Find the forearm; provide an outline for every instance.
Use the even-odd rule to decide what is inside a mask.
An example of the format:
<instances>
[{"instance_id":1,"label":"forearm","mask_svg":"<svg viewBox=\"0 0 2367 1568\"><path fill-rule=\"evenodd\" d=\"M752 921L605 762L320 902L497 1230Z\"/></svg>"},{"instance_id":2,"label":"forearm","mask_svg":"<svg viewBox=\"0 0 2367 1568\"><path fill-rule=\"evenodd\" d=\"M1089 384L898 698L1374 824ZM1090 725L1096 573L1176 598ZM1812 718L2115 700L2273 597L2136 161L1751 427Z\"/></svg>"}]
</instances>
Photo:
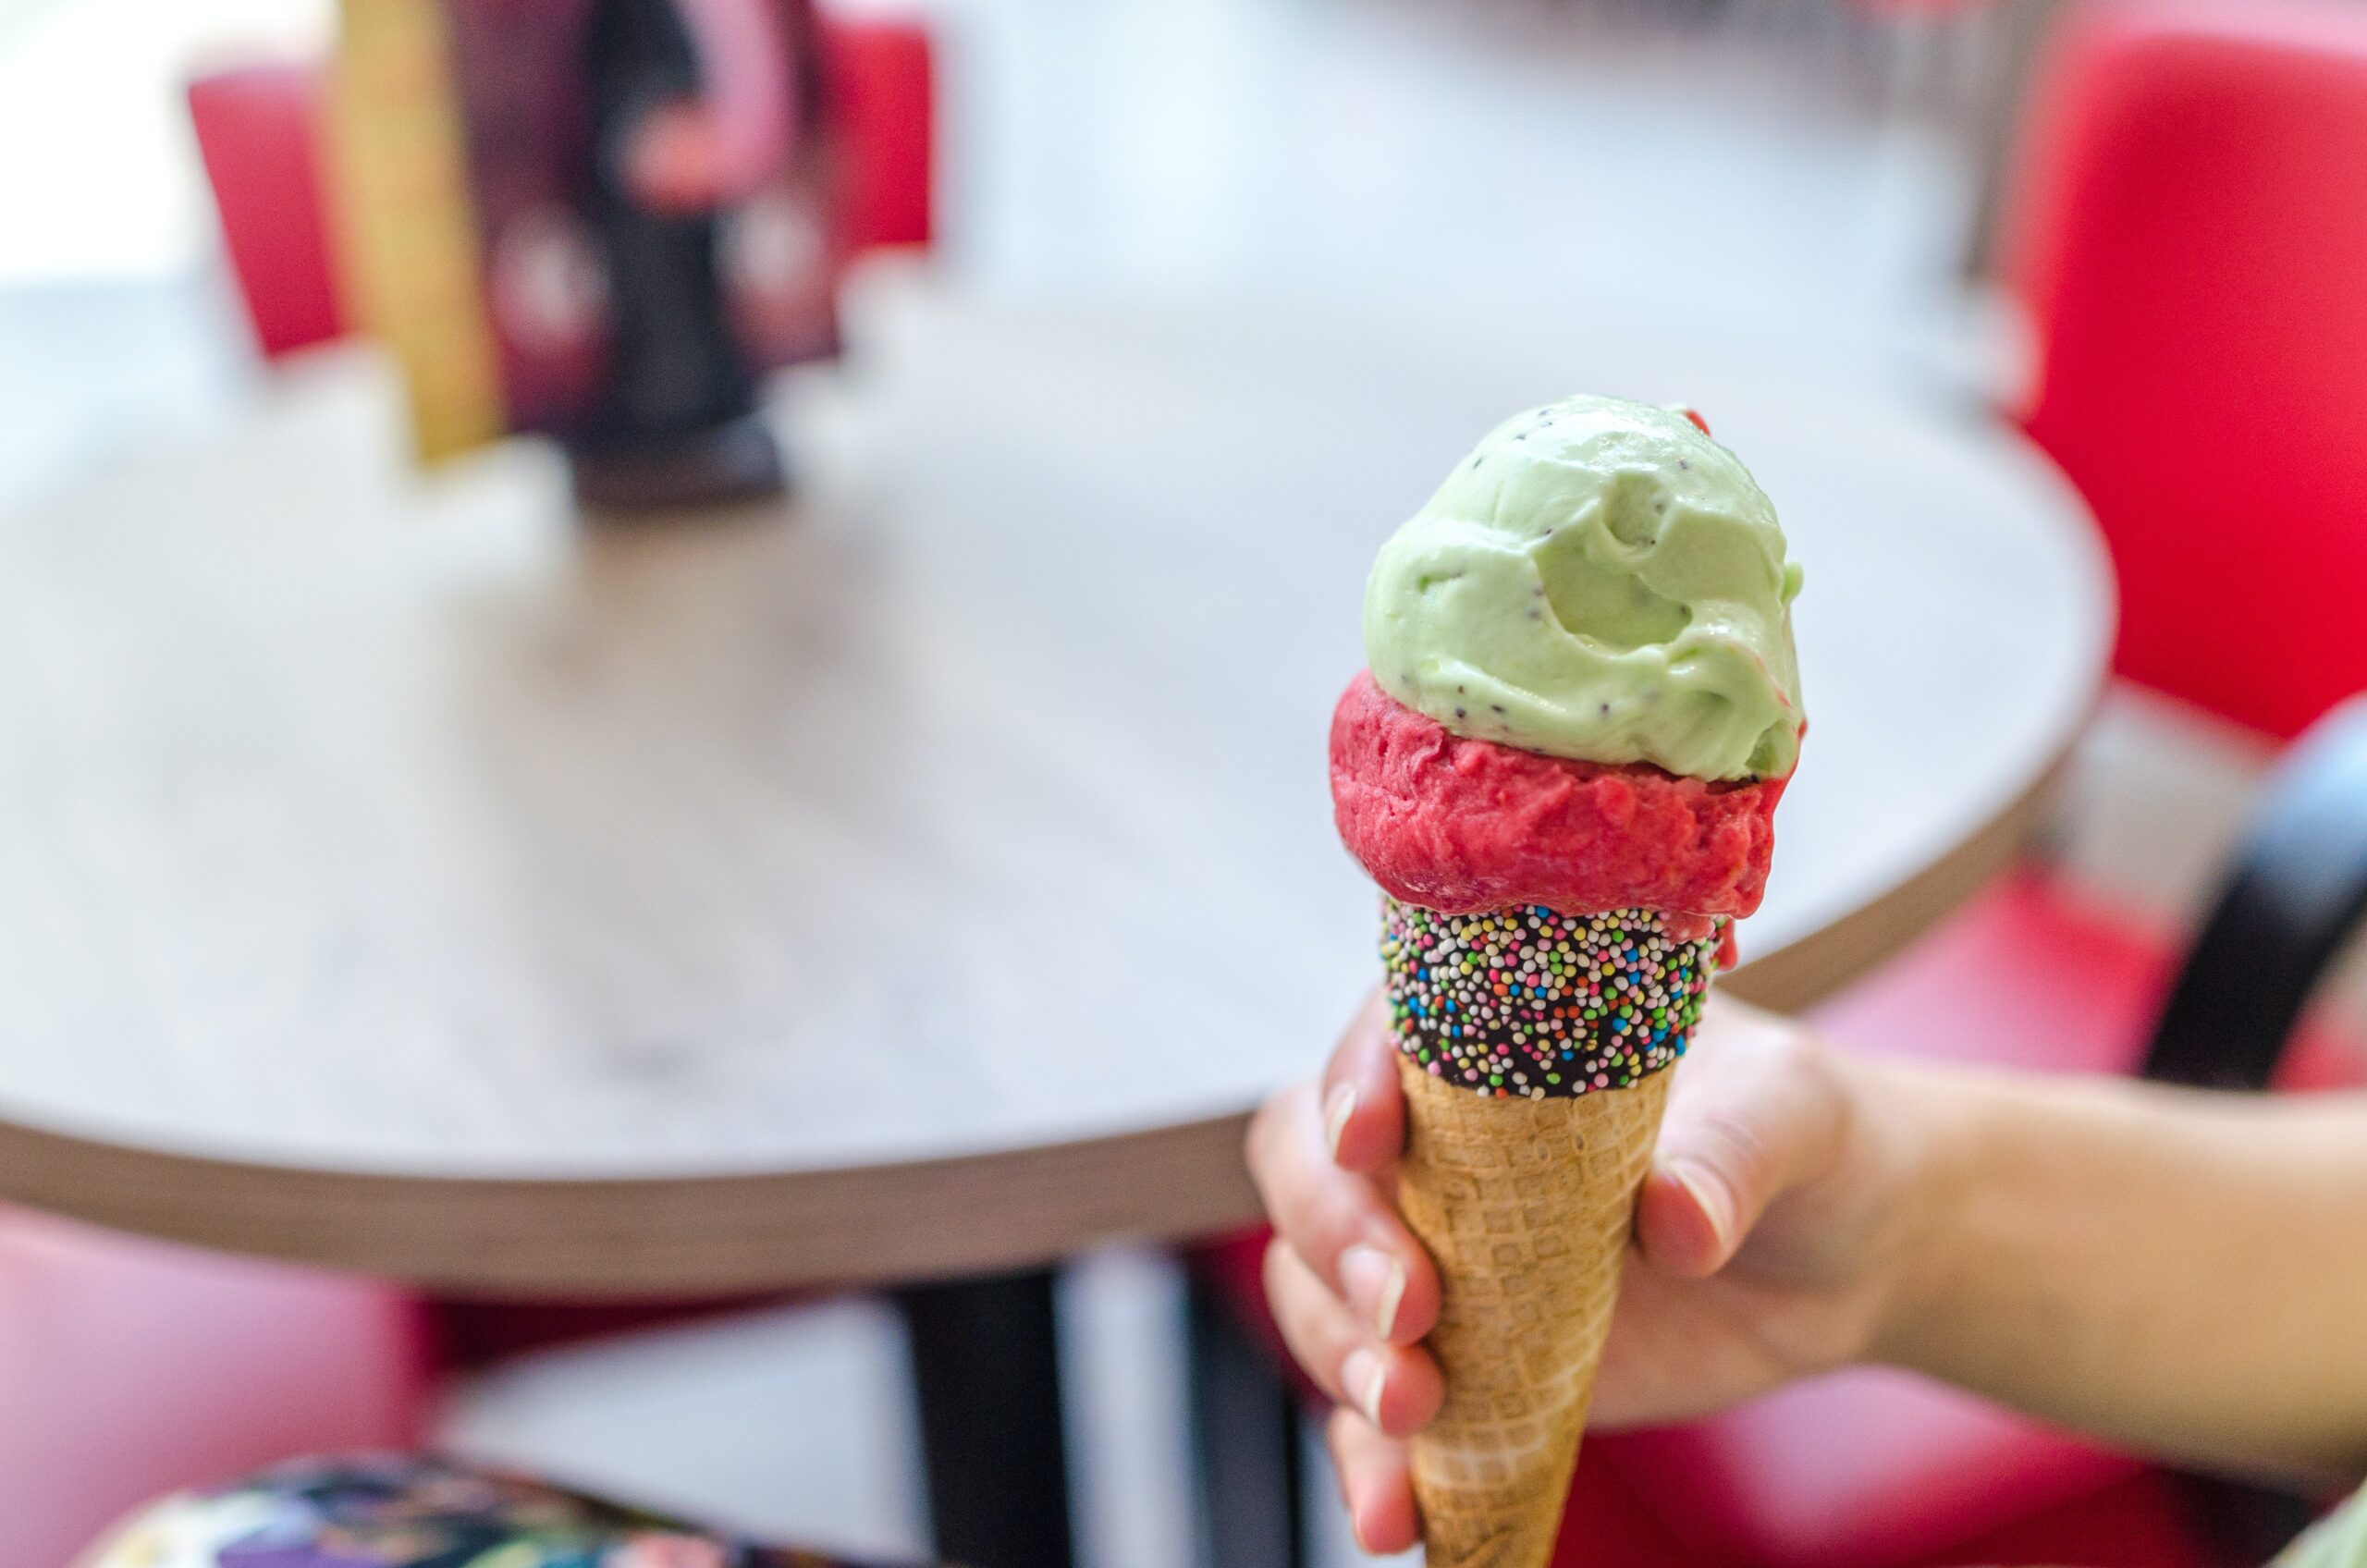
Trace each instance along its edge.
<instances>
[{"instance_id":1,"label":"forearm","mask_svg":"<svg viewBox=\"0 0 2367 1568\"><path fill-rule=\"evenodd\" d=\"M1880 1358L1917 1368L2055 1421L2158 1452L2267 1471L2351 1476L2367 1470L2367 1096L2256 1099L2199 1094L2130 1082L1881 1069L1920 1122L1919 1225L1903 1256L1900 1286L1873 1350Z\"/></svg>"}]
</instances>

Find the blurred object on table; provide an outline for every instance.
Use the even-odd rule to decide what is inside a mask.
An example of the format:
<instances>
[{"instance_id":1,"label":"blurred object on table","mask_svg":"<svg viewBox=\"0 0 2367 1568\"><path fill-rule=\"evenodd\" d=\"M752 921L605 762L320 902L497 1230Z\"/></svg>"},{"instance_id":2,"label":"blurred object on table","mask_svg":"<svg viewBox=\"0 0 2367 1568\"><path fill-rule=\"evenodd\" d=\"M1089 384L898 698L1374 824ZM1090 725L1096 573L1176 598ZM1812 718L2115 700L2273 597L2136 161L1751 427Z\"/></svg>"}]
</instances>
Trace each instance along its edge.
<instances>
[{"instance_id":1,"label":"blurred object on table","mask_svg":"<svg viewBox=\"0 0 2367 1568\"><path fill-rule=\"evenodd\" d=\"M515 429L550 433L568 446L586 501L623 508L702 503L778 487L778 457L754 410L764 372L837 352L836 290L849 259L861 249L930 239L931 64L926 34L907 22L823 23L801 0L347 0L336 71L257 66L194 82L190 103L233 262L264 353L276 356L355 327L385 341L405 369L422 455L445 457Z\"/></svg>"}]
</instances>

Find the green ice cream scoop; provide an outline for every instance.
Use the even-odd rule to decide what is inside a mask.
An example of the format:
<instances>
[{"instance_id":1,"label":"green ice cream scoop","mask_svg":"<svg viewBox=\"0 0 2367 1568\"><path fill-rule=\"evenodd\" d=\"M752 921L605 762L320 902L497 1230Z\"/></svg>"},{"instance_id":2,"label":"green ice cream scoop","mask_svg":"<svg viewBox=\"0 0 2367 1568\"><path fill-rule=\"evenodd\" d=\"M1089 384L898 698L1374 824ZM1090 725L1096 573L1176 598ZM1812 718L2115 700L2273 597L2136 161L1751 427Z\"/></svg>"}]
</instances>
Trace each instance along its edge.
<instances>
[{"instance_id":1,"label":"green ice cream scoop","mask_svg":"<svg viewBox=\"0 0 2367 1568\"><path fill-rule=\"evenodd\" d=\"M1781 777L1794 767L1802 719L1789 607L1802 582L1770 501L1740 462L1678 410L1582 395L1520 414L1491 432L1381 549L1367 584L1363 624L1369 668L1384 692L1457 733L1541 753L1603 763L1649 762L1675 774L1708 779Z\"/></svg>"}]
</instances>

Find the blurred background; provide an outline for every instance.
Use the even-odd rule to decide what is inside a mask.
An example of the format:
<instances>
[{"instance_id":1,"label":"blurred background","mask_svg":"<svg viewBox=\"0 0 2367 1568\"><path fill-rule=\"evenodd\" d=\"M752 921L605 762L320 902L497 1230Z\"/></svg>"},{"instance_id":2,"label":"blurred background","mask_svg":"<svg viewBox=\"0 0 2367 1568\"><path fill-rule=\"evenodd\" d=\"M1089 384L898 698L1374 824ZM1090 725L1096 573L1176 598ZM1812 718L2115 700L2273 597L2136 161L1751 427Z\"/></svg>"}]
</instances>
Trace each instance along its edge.
<instances>
[{"instance_id":1,"label":"blurred background","mask_svg":"<svg viewBox=\"0 0 2367 1568\"><path fill-rule=\"evenodd\" d=\"M1723 5L1337 5L1190 0L1075 7L988 0L930 12L942 60L938 266L982 277L1072 286L1364 293L1383 300L1409 288L1515 295L1606 288L1659 299L1708 325L1918 374L2001 351L1964 289L1976 204L2039 6L1744 0ZM0 161L0 288L5 288L6 495L19 496L134 441L194 428L253 377L253 358L219 257L213 209L183 103L186 81L210 66L320 54L335 24L325 0L9 0L0 17L0 115L18 154Z\"/></svg>"},{"instance_id":2,"label":"blurred background","mask_svg":"<svg viewBox=\"0 0 2367 1568\"><path fill-rule=\"evenodd\" d=\"M1993 435L2028 410L2039 332L1998 262L2034 74L2066 21L2053 0L939 0L924 13L836 0L833 18L926 29L933 68L927 236L852 261L848 299L919 274L936 286L1070 302L1315 304L1385 315L1407 300L1682 323L1687 341ZM325 57L339 26L333 0L0 0L0 529L121 469L237 431L306 366L261 355L190 117L189 83L213 70ZM890 1305L858 1296L649 1325L632 1314L521 1329L497 1313L443 1327L452 1352L427 1390L429 1441L779 1537L895 1557L929 1544L901 1321ZM1876 1034L2018 952L2103 964L2110 982L2049 969L2014 1024L2053 1051L2069 1029L2046 1011L2071 996L2102 1046L2074 1065L2131 1071L2162 975L2213 892L2262 775L2328 702L2250 705L2124 662L2030 860L1940 941L1834 1016L1836 1030ZM2109 1540L2136 1562L2227 1562L2189 1540L2168 1558L2151 1472L1976 1415L1891 1412L1881 1386L1763 1431L1711 1439L1699 1492L1651 1505L1680 1519L1711 1497L1736 1520L1686 1561L1842 1568L1954 1562L2018 1538L2039 1555ZM1081 1560L1092 1568L1183 1568L1197 1560L1188 1429L1186 1266L1163 1249L1122 1246L1083 1256L1059 1284ZM198 1285L104 1260L107 1243L13 1210L16 1239L0 1257L0 1435L10 1421L10 1257L23 1278L115 1278L161 1312ZM1835 1455L1823 1500L1834 1514L1921 1520L1893 1538L1819 1538L1797 1519L1753 1523L1752 1463L1800 1449ZM1310 1441L1309 1553L1326 1566L1354 1559ZM402 1427L342 1419L272 1429L288 1451ZM1195 1262L1249 1306L1248 1241ZM2361 1059L2346 1044L2321 1052L2316 1082L2339 1082ZM53 1549L18 1556L0 1539L0 1568L62 1568ZM2367 190L2367 147L2349 142L2335 166ZM174 1462L191 1482L215 1478L201 1442ZM44 1397L77 1401L75 1375L52 1368ZM165 1416L204 1423L192 1392ZM1904 1448L1913 1476L1881 1469Z\"/></svg>"}]
</instances>

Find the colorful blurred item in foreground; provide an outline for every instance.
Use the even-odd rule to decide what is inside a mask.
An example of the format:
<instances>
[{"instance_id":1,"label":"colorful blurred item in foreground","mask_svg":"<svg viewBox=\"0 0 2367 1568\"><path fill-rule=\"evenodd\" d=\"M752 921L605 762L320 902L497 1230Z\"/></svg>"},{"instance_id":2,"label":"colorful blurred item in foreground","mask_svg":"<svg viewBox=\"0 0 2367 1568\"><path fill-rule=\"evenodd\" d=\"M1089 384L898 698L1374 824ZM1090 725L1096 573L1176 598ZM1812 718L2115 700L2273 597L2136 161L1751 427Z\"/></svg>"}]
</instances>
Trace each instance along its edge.
<instances>
[{"instance_id":1,"label":"colorful blurred item in foreground","mask_svg":"<svg viewBox=\"0 0 2367 1568\"><path fill-rule=\"evenodd\" d=\"M913 23L825 21L799 0L344 0L341 44L325 81L305 67L249 67L193 83L190 104L230 252L265 352L275 354L356 329L386 342L404 371L422 455L446 457L514 430L549 433L569 447L588 500L617 506L680 504L767 489L779 481L772 443L755 416L757 382L771 369L836 352L835 293L848 259L861 248L928 241L930 87L926 35Z\"/></svg>"},{"instance_id":2,"label":"colorful blurred item in foreground","mask_svg":"<svg viewBox=\"0 0 2367 1568\"><path fill-rule=\"evenodd\" d=\"M1582 396L1518 415L1487 436L1380 550L1366 590L1367 662L1336 707L1329 748L1336 822L1343 840L1384 891L1381 959L1409 1129L1397 1190L1407 1222L1439 1262L1442 1305L1429 1341L1448 1390L1439 1417L1412 1441L1413 1483L1433 1568L1543 1568L1551 1558L1667 1088L1738 919L1758 908L1772 847L1772 814L1796 763L1802 728L1789 607L1801 584L1772 506L1742 466L1689 411Z\"/></svg>"},{"instance_id":3,"label":"colorful blurred item in foreground","mask_svg":"<svg viewBox=\"0 0 2367 1568\"><path fill-rule=\"evenodd\" d=\"M623 1507L534 1481L427 1458L375 1455L294 1463L219 1490L176 1495L133 1516L83 1560L82 1568L855 1568L841 1559L719 1535L668 1517Z\"/></svg>"}]
</instances>

